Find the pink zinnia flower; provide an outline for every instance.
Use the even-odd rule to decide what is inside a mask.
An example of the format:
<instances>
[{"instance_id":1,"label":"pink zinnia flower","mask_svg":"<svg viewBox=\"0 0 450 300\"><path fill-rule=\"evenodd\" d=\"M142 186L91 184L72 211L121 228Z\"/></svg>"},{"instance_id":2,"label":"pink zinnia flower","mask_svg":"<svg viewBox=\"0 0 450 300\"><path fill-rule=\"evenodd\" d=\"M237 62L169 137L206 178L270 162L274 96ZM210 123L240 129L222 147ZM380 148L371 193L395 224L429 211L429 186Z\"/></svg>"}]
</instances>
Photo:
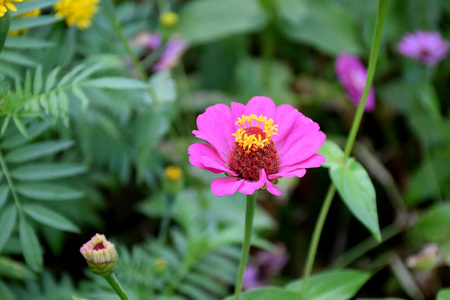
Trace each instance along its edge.
<instances>
[{"instance_id":1,"label":"pink zinnia flower","mask_svg":"<svg viewBox=\"0 0 450 300\"><path fill-rule=\"evenodd\" d=\"M223 104L217 104L206 109L206 112L198 116L197 121L198 130L193 131L195 136L206 141L208 144L200 143L193 144L189 147L190 161L192 165L217 173L224 173L228 176L215 179L211 184L212 191L216 196L231 195L238 191L245 194L253 194L256 190L264 187L271 193L275 195L281 195L280 190L274 185L279 177L302 177L306 172L306 168L319 167L326 159L317 153L325 139L325 134L319 130L319 125L311 120L289 105L281 105L276 107L272 99L265 97L253 97L246 105L232 102L231 108Z\"/></svg>"},{"instance_id":2,"label":"pink zinnia flower","mask_svg":"<svg viewBox=\"0 0 450 300\"><path fill-rule=\"evenodd\" d=\"M159 72L168 69L172 68L179 63L181 57L188 48L188 43L184 40L180 38L176 37L171 37L168 41L162 54L158 61L157 61L153 67L154 71Z\"/></svg>"},{"instance_id":3,"label":"pink zinnia flower","mask_svg":"<svg viewBox=\"0 0 450 300\"><path fill-rule=\"evenodd\" d=\"M367 71L359 58L348 54L344 53L339 55L335 63L335 70L339 81L346 91L346 94L355 105L358 106L362 96L365 84L367 77ZM365 111L373 111L375 107L375 101L374 90L371 86L365 107Z\"/></svg>"},{"instance_id":4,"label":"pink zinnia flower","mask_svg":"<svg viewBox=\"0 0 450 300\"><path fill-rule=\"evenodd\" d=\"M416 31L416 32L404 35L397 47L398 52L403 55L414 59L428 66L432 67L438 62L442 60L446 57L448 52L450 48L450 43L441 37L440 33L436 32Z\"/></svg>"}]
</instances>

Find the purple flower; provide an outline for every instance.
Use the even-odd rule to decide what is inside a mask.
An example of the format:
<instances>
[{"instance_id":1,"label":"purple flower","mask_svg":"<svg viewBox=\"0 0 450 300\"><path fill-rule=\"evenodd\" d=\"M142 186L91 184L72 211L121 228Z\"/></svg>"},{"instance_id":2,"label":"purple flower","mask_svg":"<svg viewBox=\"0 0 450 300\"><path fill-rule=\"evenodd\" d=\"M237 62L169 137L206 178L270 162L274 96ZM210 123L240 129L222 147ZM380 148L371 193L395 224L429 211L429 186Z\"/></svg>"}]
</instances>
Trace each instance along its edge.
<instances>
[{"instance_id":1,"label":"purple flower","mask_svg":"<svg viewBox=\"0 0 450 300\"><path fill-rule=\"evenodd\" d=\"M255 258L255 264L252 266L247 266L244 273L243 283L244 289L249 290L258 288L267 284L277 275L284 266L288 260L288 255L286 249L283 245L277 244L273 252L262 251L257 254Z\"/></svg>"},{"instance_id":2,"label":"purple flower","mask_svg":"<svg viewBox=\"0 0 450 300\"><path fill-rule=\"evenodd\" d=\"M398 53L416 60L427 66L432 67L438 62L445 58L450 48L450 43L441 37L440 33L436 32L416 31L416 32L405 35L398 44L397 47Z\"/></svg>"},{"instance_id":3,"label":"purple flower","mask_svg":"<svg viewBox=\"0 0 450 300\"><path fill-rule=\"evenodd\" d=\"M161 44L162 43L162 39L160 35L158 34L153 34L149 36L146 42L149 49L154 50L158 48Z\"/></svg>"},{"instance_id":4,"label":"purple flower","mask_svg":"<svg viewBox=\"0 0 450 300\"><path fill-rule=\"evenodd\" d=\"M165 46L164 51L158 61L153 67L154 71L159 72L173 67L178 64L181 57L188 48L188 43L184 40L180 38L176 37L171 37Z\"/></svg>"},{"instance_id":5,"label":"purple flower","mask_svg":"<svg viewBox=\"0 0 450 300\"><path fill-rule=\"evenodd\" d=\"M339 81L346 91L346 94L355 105L358 106L363 92L367 76L367 71L359 58L348 54L344 53L339 55L335 63L335 70ZM365 107L365 111L373 111L375 107L375 101L374 90L371 86Z\"/></svg>"}]
</instances>

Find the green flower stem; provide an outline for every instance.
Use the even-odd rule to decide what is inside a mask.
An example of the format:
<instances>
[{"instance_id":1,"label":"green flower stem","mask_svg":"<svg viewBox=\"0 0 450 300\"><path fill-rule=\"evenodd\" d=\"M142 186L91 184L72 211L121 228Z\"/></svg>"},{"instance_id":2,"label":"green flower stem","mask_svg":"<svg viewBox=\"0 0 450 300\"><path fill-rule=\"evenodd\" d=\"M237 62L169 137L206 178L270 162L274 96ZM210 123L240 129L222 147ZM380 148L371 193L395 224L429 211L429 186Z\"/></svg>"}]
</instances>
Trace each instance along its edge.
<instances>
[{"instance_id":1,"label":"green flower stem","mask_svg":"<svg viewBox=\"0 0 450 300\"><path fill-rule=\"evenodd\" d=\"M106 9L108 17L112 23L115 30L117 34L122 42L136 69L140 76L143 81L147 82L148 80L147 76L144 70L140 64L136 56L132 50L129 44L127 39L124 34L121 27L116 18L114 12L114 5L111 0L109 0L107 4L108 8Z\"/></svg>"},{"instance_id":2,"label":"green flower stem","mask_svg":"<svg viewBox=\"0 0 450 300\"><path fill-rule=\"evenodd\" d=\"M336 189L332 182L329 187L323 204L318 218L316 223L312 239L309 246L308 254L303 276L302 281L300 292L303 292L306 287L307 282L311 273L315 258L319 241L324 224L326 218L334 196Z\"/></svg>"},{"instance_id":3,"label":"green flower stem","mask_svg":"<svg viewBox=\"0 0 450 300\"><path fill-rule=\"evenodd\" d=\"M165 200L165 208L162 221L161 222L160 232L158 237L158 241L162 243L166 242L168 231L169 225L171 217L173 204L176 198L172 195L168 195Z\"/></svg>"},{"instance_id":4,"label":"green flower stem","mask_svg":"<svg viewBox=\"0 0 450 300\"><path fill-rule=\"evenodd\" d=\"M246 212L245 221L245 229L244 240L242 248L242 251L239 268L238 275L235 287L235 300L238 300L240 297L244 272L247 262L249 253L252 231L254 214L256 205L256 192L252 195L248 195L247 198Z\"/></svg>"},{"instance_id":5,"label":"green flower stem","mask_svg":"<svg viewBox=\"0 0 450 300\"><path fill-rule=\"evenodd\" d=\"M342 164L346 165L346 161L349 157L354 144L359 127L361 122L368 96L372 83L376 67L376 63L378 58L384 24L385 22L389 0L379 0L379 6L373 41L371 50L367 77L363 93L361 97L346 145ZM336 189L333 183L331 183L326 196L318 219L317 219L313 235L309 249L301 287L300 292L305 290L314 262L319 240L320 238L324 223Z\"/></svg>"},{"instance_id":6,"label":"green flower stem","mask_svg":"<svg viewBox=\"0 0 450 300\"><path fill-rule=\"evenodd\" d=\"M3 155L0 148L0 165L4 175L5 175L9 189L11 190L13 198L15 202L16 206L19 210L20 214L21 212L22 214L21 205L18 194L17 193L11 177L8 169L4 160Z\"/></svg>"},{"instance_id":7,"label":"green flower stem","mask_svg":"<svg viewBox=\"0 0 450 300\"><path fill-rule=\"evenodd\" d=\"M105 279L113 289L118 296L119 296L121 300L128 300L130 299L124 290L121 286L114 273L111 274L103 276Z\"/></svg>"}]
</instances>

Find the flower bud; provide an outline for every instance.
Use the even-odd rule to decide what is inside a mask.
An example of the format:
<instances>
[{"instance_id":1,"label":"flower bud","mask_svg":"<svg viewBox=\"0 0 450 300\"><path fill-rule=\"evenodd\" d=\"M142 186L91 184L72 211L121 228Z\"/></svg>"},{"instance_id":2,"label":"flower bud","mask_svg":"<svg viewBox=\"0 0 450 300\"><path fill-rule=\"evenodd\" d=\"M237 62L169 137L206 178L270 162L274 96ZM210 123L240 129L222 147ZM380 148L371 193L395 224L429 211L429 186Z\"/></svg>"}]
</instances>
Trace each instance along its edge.
<instances>
[{"instance_id":1,"label":"flower bud","mask_svg":"<svg viewBox=\"0 0 450 300\"><path fill-rule=\"evenodd\" d=\"M159 258L155 260L154 265L154 269L156 273L160 274L164 273L167 269L168 268L168 264L166 260L162 258Z\"/></svg>"},{"instance_id":2,"label":"flower bud","mask_svg":"<svg viewBox=\"0 0 450 300\"><path fill-rule=\"evenodd\" d=\"M165 12L161 15L160 20L161 24L166 27L171 27L175 25L178 21L178 15L174 12L170 11L166 11L168 12Z\"/></svg>"},{"instance_id":3,"label":"flower bud","mask_svg":"<svg viewBox=\"0 0 450 300\"><path fill-rule=\"evenodd\" d=\"M169 166L165 169L163 183L164 190L170 195L174 195L182 189L183 185L183 173L181 168L177 166Z\"/></svg>"},{"instance_id":4,"label":"flower bud","mask_svg":"<svg viewBox=\"0 0 450 300\"><path fill-rule=\"evenodd\" d=\"M80 249L81 253L87 261L89 267L93 273L104 276L113 273L118 259L118 254L113 244L106 240L105 236L97 233L91 240L83 245Z\"/></svg>"}]
</instances>

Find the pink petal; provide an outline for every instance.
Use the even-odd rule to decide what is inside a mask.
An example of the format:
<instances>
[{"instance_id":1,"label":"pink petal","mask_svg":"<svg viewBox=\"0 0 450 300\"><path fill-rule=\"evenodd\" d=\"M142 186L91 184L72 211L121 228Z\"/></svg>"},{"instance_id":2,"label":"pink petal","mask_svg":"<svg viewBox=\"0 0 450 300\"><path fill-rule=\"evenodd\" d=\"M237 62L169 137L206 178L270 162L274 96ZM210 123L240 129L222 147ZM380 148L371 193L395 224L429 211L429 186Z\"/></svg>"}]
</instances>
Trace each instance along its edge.
<instances>
[{"instance_id":1,"label":"pink petal","mask_svg":"<svg viewBox=\"0 0 450 300\"><path fill-rule=\"evenodd\" d=\"M211 189L214 194L219 197L221 197L225 195L229 196L235 193L241 186L244 182L246 180L240 179L237 177L222 177L216 179L212 181L211 185Z\"/></svg>"},{"instance_id":2,"label":"pink petal","mask_svg":"<svg viewBox=\"0 0 450 300\"><path fill-rule=\"evenodd\" d=\"M206 109L205 113L198 116L197 121L198 131L194 130L193 133L199 138L203 139L213 146L225 161L230 154L234 143L234 137L231 135L235 132L230 107L223 104L217 104Z\"/></svg>"},{"instance_id":3,"label":"pink petal","mask_svg":"<svg viewBox=\"0 0 450 300\"><path fill-rule=\"evenodd\" d=\"M320 126L316 123L311 121L305 124L299 123L302 121L297 120L295 124L291 128L288 134L286 134L284 139L278 141L275 145L281 158L288 152L289 152L292 147L295 143L302 138L311 134L319 132Z\"/></svg>"},{"instance_id":4,"label":"pink petal","mask_svg":"<svg viewBox=\"0 0 450 300\"><path fill-rule=\"evenodd\" d=\"M281 105L277 107L277 114L275 124L279 125L278 128L277 135L273 135L272 138L275 142L281 141L294 125L297 119L298 118L305 117L294 108L290 105Z\"/></svg>"},{"instance_id":5,"label":"pink petal","mask_svg":"<svg viewBox=\"0 0 450 300\"><path fill-rule=\"evenodd\" d=\"M273 183L268 180L266 182L267 191L277 196L281 196L281 192Z\"/></svg>"},{"instance_id":6,"label":"pink petal","mask_svg":"<svg viewBox=\"0 0 450 300\"><path fill-rule=\"evenodd\" d=\"M326 138L325 134L320 131L316 131L318 132L313 132L299 139L290 141L288 151L282 155L280 153L280 166L285 166L294 164L303 161L307 159L316 153L321 147Z\"/></svg>"},{"instance_id":7,"label":"pink petal","mask_svg":"<svg viewBox=\"0 0 450 300\"><path fill-rule=\"evenodd\" d=\"M304 176L307 170L299 168L297 169L293 169L289 171L282 172L278 172L274 174L269 175L269 179L274 179L284 177L298 177L300 178Z\"/></svg>"},{"instance_id":8,"label":"pink petal","mask_svg":"<svg viewBox=\"0 0 450 300\"><path fill-rule=\"evenodd\" d=\"M275 104L271 98L260 96L256 96L251 99L250 100L245 108L245 115L249 116L249 115L253 114L257 116L261 115L267 117L267 119L273 119L275 122L277 116L276 112L276 108Z\"/></svg>"},{"instance_id":9,"label":"pink petal","mask_svg":"<svg viewBox=\"0 0 450 300\"><path fill-rule=\"evenodd\" d=\"M200 143L192 144L188 149L188 153L190 154L189 160L191 164L195 166L200 168L205 169L214 173L219 173L226 172L233 175L237 175L228 169L225 162L219 155L215 149L208 145Z\"/></svg>"},{"instance_id":10,"label":"pink petal","mask_svg":"<svg viewBox=\"0 0 450 300\"><path fill-rule=\"evenodd\" d=\"M240 125L235 125L235 122L239 120L237 119L243 116L245 109L245 105L244 105L240 103L232 102L231 105L232 117L232 121L234 128L235 133L240 127L238 126Z\"/></svg>"},{"instance_id":11,"label":"pink petal","mask_svg":"<svg viewBox=\"0 0 450 300\"><path fill-rule=\"evenodd\" d=\"M280 166L280 167L277 173L284 173L294 171L292 170L311 168L320 167L322 163L326 162L325 161L325 157L319 154L315 154L313 155L307 159L298 163L292 165ZM269 177L271 180L270 176Z\"/></svg>"}]
</instances>

